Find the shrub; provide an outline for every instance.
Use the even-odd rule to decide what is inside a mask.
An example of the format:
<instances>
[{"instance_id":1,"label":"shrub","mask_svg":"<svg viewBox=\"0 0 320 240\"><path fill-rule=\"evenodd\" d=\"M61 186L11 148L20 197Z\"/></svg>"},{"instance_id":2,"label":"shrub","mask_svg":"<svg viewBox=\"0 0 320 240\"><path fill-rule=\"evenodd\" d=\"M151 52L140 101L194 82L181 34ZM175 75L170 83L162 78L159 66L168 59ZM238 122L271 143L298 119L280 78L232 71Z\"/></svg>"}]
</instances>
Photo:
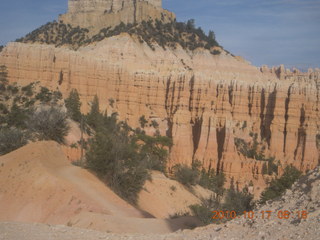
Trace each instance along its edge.
<instances>
[{"instance_id":1,"label":"shrub","mask_svg":"<svg viewBox=\"0 0 320 240\"><path fill-rule=\"evenodd\" d=\"M35 96L36 100L40 100L43 103L49 103L52 99L52 93L49 89L45 87L41 87L41 88L40 92Z\"/></svg>"},{"instance_id":2,"label":"shrub","mask_svg":"<svg viewBox=\"0 0 320 240\"><path fill-rule=\"evenodd\" d=\"M177 189L173 184L170 188L174 193Z\"/></svg>"},{"instance_id":3,"label":"shrub","mask_svg":"<svg viewBox=\"0 0 320 240\"><path fill-rule=\"evenodd\" d=\"M95 135L94 139L91 140L89 150L86 155L87 161L87 167L94 171L119 195L130 202L136 203L137 197L145 182L149 176L143 161L139 158L139 154L137 150L137 145L132 137L128 136L128 132L122 128L120 124L116 124L115 119L106 117L104 126L99 127L99 131ZM116 126L114 128L110 128L111 124Z\"/></svg>"},{"instance_id":4,"label":"shrub","mask_svg":"<svg viewBox=\"0 0 320 240\"><path fill-rule=\"evenodd\" d=\"M26 128L26 124L25 124L31 111L31 110L26 109L18 106L19 105L13 104L9 112L6 117L7 120L6 121L9 126L13 126L21 128Z\"/></svg>"},{"instance_id":5,"label":"shrub","mask_svg":"<svg viewBox=\"0 0 320 240\"><path fill-rule=\"evenodd\" d=\"M114 107L115 100L111 98L109 100L109 105L112 107Z\"/></svg>"},{"instance_id":6,"label":"shrub","mask_svg":"<svg viewBox=\"0 0 320 240\"><path fill-rule=\"evenodd\" d=\"M247 192L247 190L245 189L241 191L235 190L232 186L231 188L227 190L223 205L223 209L225 210L232 211L236 211L238 215L243 214L244 211L251 211L253 208L253 195Z\"/></svg>"},{"instance_id":7,"label":"shrub","mask_svg":"<svg viewBox=\"0 0 320 240\"><path fill-rule=\"evenodd\" d=\"M217 198L219 198L222 196L223 196L225 190L224 185L226 180L225 175L225 174L221 172L217 174L215 173L214 169L212 169L208 171L205 171L204 168L201 172L201 176L200 178L199 185L212 191L216 193L217 194Z\"/></svg>"},{"instance_id":8,"label":"shrub","mask_svg":"<svg viewBox=\"0 0 320 240\"><path fill-rule=\"evenodd\" d=\"M204 225L207 225L211 223L212 221L212 209L208 207L203 204L202 205L198 204L193 204L195 205L190 205L189 207L191 210L194 216L198 218Z\"/></svg>"},{"instance_id":9,"label":"shrub","mask_svg":"<svg viewBox=\"0 0 320 240\"><path fill-rule=\"evenodd\" d=\"M29 84L21 88L22 91L25 92L26 95L30 97L33 95L33 90L34 84L32 83L30 84Z\"/></svg>"},{"instance_id":10,"label":"shrub","mask_svg":"<svg viewBox=\"0 0 320 240\"><path fill-rule=\"evenodd\" d=\"M139 120L139 121L141 128L144 128L148 122L145 117L144 115L140 117Z\"/></svg>"},{"instance_id":11,"label":"shrub","mask_svg":"<svg viewBox=\"0 0 320 240\"><path fill-rule=\"evenodd\" d=\"M0 155L3 155L15 150L27 144L27 139L22 131L16 128L3 128L5 129L0 129Z\"/></svg>"},{"instance_id":12,"label":"shrub","mask_svg":"<svg viewBox=\"0 0 320 240\"><path fill-rule=\"evenodd\" d=\"M193 169L185 165L183 165L177 164L179 165L175 165L173 169L174 171L174 175L175 179L184 185L189 186L195 185L198 183L199 179L199 171L195 169Z\"/></svg>"},{"instance_id":13,"label":"shrub","mask_svg":"<svg viewBox=\"0 0 320 240\"><path fill-rule=\"evenodd\" d=\"M159 125L156 120L152 120L151 124L153 128L157 129L159 126Z\"/></svg>"},{"instance_id":14,"label":"shrub","mask_svg":"<svg viewBox=\"0 0 320 240\"><path fill-rule=\"evenodd\" d=\"M286 167L283 174L280 178L272 180L268 188L267 188L261 193L260 202L264 203L269 200L274 199L280 196L284 193L286 189L289 189L296 180L300 177L302 173L293 166L292 167L291 165Z\"/></svg>"},{"instance_id":15,"label":"shrub","mask_svg":"<svg viewBox=\"0 0 320 240\"><path fill-rule=\"evenodd\" d=\"M172 144L172 140L167 137L159 136L154 137L145 135L141 130L133 129L125 123L117 121L117 113L112 114L111 116L103 115L99 112L99 102L96 96L90 112L87 116L88 121L95 130L95 134L94 138L90 140L88 150L86 154L87 163L87 167L92 170L120 196L132 203L135 204L139 193L145 182L149 177L148 169L152 169L165 171L165 168L168 154L167 150Z\"/></svg>"},{"instance_id":16,"label":"shrub","mask_svg":"<svg viewBox=\"0 0 320 240\"><path fill-rule=\"evenodd\" d=\"M39 140L51 140L55 141L59 143L64 143L64 137L68 134L69 126L67 121L67 117L66 113L59 108L55 107L42 107L33 113L29 118L27 122L27 126L31 131L35 132Z\"/></svg>"}]
</instances>

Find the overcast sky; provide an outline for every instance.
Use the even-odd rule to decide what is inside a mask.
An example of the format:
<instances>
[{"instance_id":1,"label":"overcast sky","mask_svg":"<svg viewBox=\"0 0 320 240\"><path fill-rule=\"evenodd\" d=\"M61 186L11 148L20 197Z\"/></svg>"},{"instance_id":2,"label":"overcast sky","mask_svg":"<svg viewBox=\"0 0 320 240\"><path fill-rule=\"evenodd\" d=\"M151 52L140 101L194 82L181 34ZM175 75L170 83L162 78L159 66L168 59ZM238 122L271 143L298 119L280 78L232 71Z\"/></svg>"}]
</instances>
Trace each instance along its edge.
<instances>
[{"instance_id":1,"label":"overcast sky","mask_svg":"<svg viewBox=\"0 0 320 240\"><path fill-rule=\"evenodd\" d=\"M206 31L213 30L219 43L226 49L236 55L240 55L257 66L265 64L272 66L284 64L288 67L297 67L303 69L310 67L320 67L320 0L163 0L163 7L176 13L178 21L185 21L192 18L196 20L196 25L201 27ZM66 12L67 8L67 0L11 0L1 2L0 15L0 46L22 36L40 26L57 18L58 14Z\"/></svg>"}]
</instances>

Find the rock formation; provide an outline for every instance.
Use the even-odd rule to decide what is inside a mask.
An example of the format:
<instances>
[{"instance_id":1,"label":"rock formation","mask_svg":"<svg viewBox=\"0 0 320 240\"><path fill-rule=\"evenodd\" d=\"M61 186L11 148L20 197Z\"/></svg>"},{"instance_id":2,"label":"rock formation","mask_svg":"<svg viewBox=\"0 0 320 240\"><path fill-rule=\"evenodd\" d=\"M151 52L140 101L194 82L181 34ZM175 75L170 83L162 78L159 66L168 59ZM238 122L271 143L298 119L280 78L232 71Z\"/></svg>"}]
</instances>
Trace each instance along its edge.
<instances>
[{"instance_id":1,"label":"rock formation","mask_svg":"<svg viewBox=\"0 0 320 240\"><path fill-rule=\"evenodd\" d=\"M155 43L153 51L146 43L131 35L123 33L82 47L76 51L63 47L34 43L9 43L0 54L0 63L7 66L10 81L16 81L23 84L36 81L50 88L59 88L66 96L71 89L76 88L80 93L83 104L83 111L87 111L91 100L96 93L100 99L102 109L109 113L118 112L120 119L126 121L134 127L139 127L139 118L144 114L150 125L153 120L158 122L160 132L173 138L174 145L171 150L169 166L179 163L190 164L197 159L208 169L213 168L218 172L225 172L228 178L234 177L240 187L252 181L257 188L253 191L258 194L271 176L263 172L263 166L267 164L266 159L274 157L275 164L279 161L279 175L286 164L292 164L304 171L315 168L320 162L319 94L320 88L320 70L316 69L303 73L296 70L292 72L283 67L270 69L266 67L258 68L223 51L218 55L211 54L209 50L198 48L192 51L178 46L174 48L163 48ZM160 19L163 12L159 5L149 1L128 1L117 12L111 2L123 1L89 1L96 6L93 11L88 1L69 1L69 13L59 18L64 22L97 29L110 23L114 24L124 17L130 22L134 21L130 3L138 4L143 16ZM145 127L146 133L153 134L157 130L152 127ZM257 157L258 153L263 153L263 157ZM114 20L106 21L109 17ZM108 10L105 14L102 9Z\"/></svg>"},{"instance_id":2,"label":"rock formation","mask_svg":"<svg viewBox=\"0 0 320 240\"><path fill-rule=\"evenodd\" d=\"M59 20L72 25L90 29L93 34L104 28L117 26L122 22L126 24L152 20L157 19L167 22L175 20L175 15L168 11L162 9L162 0L69 0L67 13L59 17Z\"/></svg>"}]
</instances>

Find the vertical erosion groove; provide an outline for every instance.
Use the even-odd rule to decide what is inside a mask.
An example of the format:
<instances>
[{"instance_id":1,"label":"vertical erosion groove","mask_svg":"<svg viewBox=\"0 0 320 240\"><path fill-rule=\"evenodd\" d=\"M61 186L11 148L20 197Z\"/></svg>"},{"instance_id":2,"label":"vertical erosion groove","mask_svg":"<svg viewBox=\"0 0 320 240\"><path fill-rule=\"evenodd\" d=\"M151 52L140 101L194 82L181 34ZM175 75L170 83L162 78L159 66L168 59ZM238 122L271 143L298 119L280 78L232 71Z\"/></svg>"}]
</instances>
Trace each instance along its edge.
<instances>
[{"instance_id":1,"label":"vertical erosion groove","mask_svg":"<svg viewBox=\"0 0 320 240\"><path fill-rule=\"evenodd\" d=\"M137 21L137 0L133 0L134 8L134 23L138 22Z\"/></svg>"},{"instance_id":2,"label":"vertical erosion groove","mask_svg":"<svg viewBox=\"0 0 320 240\"><path fill-rule=\"evenodd\" d=\"M277 93L276 86L274 90L268 97L268 102L266 108L266 113L264 123L265 124L264 131L264 137L266 140L269 147L270 147L271 134L271 125L274 118L274 114L276 102L276 97Z\"/></svg>"},{"instance_id":3,"label":"vertical erosion groove","mask_svg":"<svg viewBox=\"0 0 320 240\"><path fill-rule=\"evenodd\" d=\"M216 132L217 144L218 155L217 170L217 174L220 173L221 169L221 163L224 147L225 140L226 134L226 130L225 123L223 127L220 127L222 126L216 128Z\"/></svg>"},{"instance_id":4,"label":"vertical erosion groove","mask_svg":"<svg viewBox=\"0 0 320 240\"><path fill-rule=\"evenodd\" d=\"M194 156L198 148L200 139L201 138L201 134L203 119L202 115L201 118L199 118L195 119L195 122L192 127L193 146L193 161L194 159L195 161Z\"/></svg>"},{"instance_id":5,"label":"vertical erosion groove","mask_svg":"<svg viewBox=\"0 0 320 240\"><path fill-rule=\"evenodd\" d=\"M252 100L253 96L252 93L254 89L254 87L251 88L251 86L249 86L248 93L248 111L250 118L252 114Z\"/></svg>"},{"instance_id":6,"label":"vertical erosion groove","mask_svg":"<svg viewBox=\"0 0 320 240\"><path fill-rule=\"evenodd\" d=\"M300 110L300 126L298 130L298 137L297 144L296 148L294 152L294 159L296 160L299 148L300 150L301 148L301 166L303 163L305 154L306 140L307 136L305 126L305 113L304 106L302 106Z\"/></svg>"},{"instance_id":7,"label":"vertical erosion groove","mask_svg":"<svg viewBox=\"0 0 320 240\"><path fill-rule=\"evenodd\" d=\"M166 131L166 135L171 138L173 138L172 137L173 117L178 110L179 106L179 103L181 95L181 90L183 87L183 83L184 83L183 79L179 79L178 94L178 98L177 96L178 101L175 102L176 90L176 83L175 81L171 82L171 75L167 80L166 84L165 97L165 108L167 115L168 126L168 130ZM171 89L171 94L170 92Z\"/></svg>"},{"instance_id":8,"label":"vertical erosion groove","mask_svg":"<svg viewBox=\"0 0 320 240\"><path fill-rule=\"evenodd\" d=\"M284 114L285 122L284 128L283 135L284 133L283 148L283 152L285 155L286 150L286 146L287 130L287 124L289 117L288 113L289 109L289 105L290 101L291 91L292 85L290 85L288 89L287 96L285 102L285 116Z\"/></svg>"},{"instance_id":9,"label":"vertical erosion groove","mask_svg":"<svg viewBox=\"0 0 320 240\"><path fill-rule=\"evenodd\" d=\"M233 83L230 83L232 84L228 86L228 91L229 99L229 103L232 107L233 103L232 105L233 101Z\"/></svg>"},{"instance_id":10,"label":"vertical erosion groove","mask_svg":"<svg viewBox=\"0 0 320 240\"><path fill-rule=\"evenodd\" d=\"M206 150L208 147L209 140L211 129L211 117L209 117L208 131L206 145Z\"/></svg>"},{"instance_id":11,"label":"vertical erosion groove","mask_svg":"<svg viewBox=\"0 0 320 240\"><path fill-rule=\"evenodd\" d=\"M264 127L264 118L265 102L265 89L262 89L261 93L260 104L260 133L261 139L263 139Z\"/></svg>"},{"instance_id":12,"label":"vertical erosion groove","mask_svg":"<svg viewBox=\"0 0 320 240\"><path fill-rule=\"evenodd\" d=\"M171 77L172 76L168 77L166 85L165 100L165 109L167 113L168 128L166 132L166 135L171 138L172 138L172 132L173 122L170 110L169 103L169 93L171 82Z\"/></svg>"},{"instance_id":13,"label":"vertical erosion groove","mask_svg":"<svg viewBox=\"0 0 320 240\"><path fill-rule=\"evenodd\" d=\"M318 165L320 165L320 134L317 134L316 137L316 146L318 150Z\"/></svg>"},{"instance_id":14,"label":"vertical erosion groove","mask_svg":"<svg viewBox=\"0 0 320 240\"><path fill-rule=\"evenodd\" d=\"M190 93L189 98L189 111L191 112L193 108L192 105L193 104L194 92L195 78L196 77L192 76L190 81L189 84L189 89Z\"/></svg>"},{"instance_id":15,"label":"vertical erosion groove","mask_svg":"<svg viewBox=\"0 0 320 240\"><path fill-rule=\"evenodd\" d=\"M262 90L261 95L261 103L260 110L261 108L260 117L261 121L260 128L261 139L267 140L266 141L269 147L270 147L271 133L271 129L270 129L272 122L274 118L274 112L275 108L277 91L275 87L272 93L269 94L268 99L267 105L265 107L265 94L264 90ZM264 110L266 110L266 114L264 114Z\"/></svg>"}]
</instances>

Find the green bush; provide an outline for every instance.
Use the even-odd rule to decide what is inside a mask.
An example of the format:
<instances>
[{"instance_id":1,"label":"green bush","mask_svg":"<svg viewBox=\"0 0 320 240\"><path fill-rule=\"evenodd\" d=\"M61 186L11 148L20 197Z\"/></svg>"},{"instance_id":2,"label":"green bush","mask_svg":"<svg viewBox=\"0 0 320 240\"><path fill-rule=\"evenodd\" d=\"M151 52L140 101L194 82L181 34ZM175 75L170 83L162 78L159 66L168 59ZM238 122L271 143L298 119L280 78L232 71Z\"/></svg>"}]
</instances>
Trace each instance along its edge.
<instances>
[{"instance_id":1,"label":"green bush","mask_svg":"<svg viewBox=\"0 0 320 240\"><path fill-rule=\"evenodd\" d=\"M55 141L59 143L64 143L64 137L68 134L69 126L67 120L67 115L60 108L51 106L52 107L42 107L38 110L33 113L29 118L27 122L27 128L33 132L36 133L36 137L40 140L51 140Z\"/></svg>"},{"instance_id":2,"label":"green bush","mask_svg":"<svg viewBox=\"0 0 320 240\"><path fill-rule=\"evenodd\" d=\"M265 203L266 201L274 199L280 196L284 193L286 189L289 189L296 180L300 177L302 173L293 166L290 165L285 168L283 174L280 178L272 180L269 186L261 193L260 200L261 203Z\"/></svg>"},{"instance_id":3,"label":"green bush","mask_svg":"<svg viewBox=\"0 0 320 240\"><path fill-rule=\"evenodd\" d=\"M152 120L151 125L153 128L158 129L159 125L156 120Z\"/></svg>"},{"instance_id":4,"label":"green bush","mask_svg":"<svg viewBox=\"0 0 320 240\"><path fill-rule=\"evenodd\" d=\"M52 99L52 95L53 95L51 91L47 88L45 87L41 87L41 88L40 92L35 96L36 100L40 100L43 103L49 103Z\"/></svg>"},{"instance_id":5,"label":"green bush","mask_svg":"<svg viewBox=\"0 0 320 240\"><path fill-rule=\"evenodd\" d=\"M26 128L26 122L31 111L30 109L26 109L22 107L20 107L16 104L13 104L11 108L9 113L6 116L6 121L9 126L12 126L20 128Z\"/></svg>"},{"instance_id":6,"label":"green bush","mask_svg":"<svg viewBox=\"0 0 320 240\"><path fill-rule=\"evenodd\" d=\"M253 208L253 195L247 192L246 188L242 191L235 190L235 189L231 187L231 188L227 190L223 205L223 209L226 211L236 211L237 215L243 214L244 211L251 211Z\"/></svg>"},{"instance_id":7,"label":"green bush","mask_svg":"<svg viewBox=\"0 0 320 240\"><path fill-rule=\"evenodd\" d=\"M143 161L139 158L139 154L137 150L138 146L130 136L128 136L128 132L119 125L121 124L116 124L116 119L109 119L110 122L105 121L104 126L101 126L95 136L90 142L89 150L86 155L87 163L87 167L95 172L118 194L125 199L133 203L136 203L137 197L145 182L149 176ZM115 126L114 128L110 128L111 124Z\"/></svg>"},{"instance_id":8,"label":"green bush","mask_svg":"<svg viewBox=\"0 0 320 240\"><path fill-rule=\"evenodd\" d=\"M207 206L206 207L203 203L202 205L198 204L193 204L195 205L190 205L189 207L191 210L194 216L198 218L204 225L208 225L208 224L212 223L212 209Z\"/></svg>"},{"instance_id":9,"label":"green bush","mask_svg":"<svg viewBox=\"0 0 320 240\"><path fill-rule=\"evenodd\" d=\"M0 130L0 155L3 155L15 150L27 144L27 139L22 131L16 128L3 128L1 129Z\"/></svg>"},{"instance_id":10,"label":"green bush","mask_svg":"<svg viewBox=\"0 0 320 240\"><path fill-rule=\"evenodd\" d=\"M225 175L223 172L221 172L217 174L215 173L214 169L207 171L203 169L202 169L200 177L199 185L212 191L216 193L218 198L222 196L223 196L225 190L224 185L226 180Z\"/></svg>"},{"instance_id":11,"label":"green bush","mask_svg":"<svg viewBox=\"0 0 320 240\"><path fill-rule=\"evenodd\" d=\"M99 102L96 96L89 113L86 118L91 127L95 130L95 136L90 140L88 150L86 154L87 163L87 167L95 172L104 181L119 195L130 202L135 204L139 193L149 176L148 170L151 169L165 171L166 163L168 155L167 149L172 145L172 140L166 137L160 136L153 137L145 135L142 131L135 130L123 122L118 122L116 112L110 116L102 115L99 111Z\"/></svg>"},{"instance_id":12,"label":"green bush","mask_svg":"<svg viewBox=\"0 0 320 240\"><path fill-rule=\"evenodd\" d=\"M141 128L144 128L148 122L145 117L144 115L140 117L139 120L139 121Z\"/></svg>"},{"instance_id":13,"label":"green bush","mask_svg":"<svg viewBox=\"0 0 320 240\"><path fill-rule=\"evenodd\" d=\"M193 169L185 165L177 164L179 165L175 165L173 169L174 171L174 176L177 181L184 185L189 186L195 185L198 184L199 180L199 172L197 169Z\"/></svg>"}]
</instances>

